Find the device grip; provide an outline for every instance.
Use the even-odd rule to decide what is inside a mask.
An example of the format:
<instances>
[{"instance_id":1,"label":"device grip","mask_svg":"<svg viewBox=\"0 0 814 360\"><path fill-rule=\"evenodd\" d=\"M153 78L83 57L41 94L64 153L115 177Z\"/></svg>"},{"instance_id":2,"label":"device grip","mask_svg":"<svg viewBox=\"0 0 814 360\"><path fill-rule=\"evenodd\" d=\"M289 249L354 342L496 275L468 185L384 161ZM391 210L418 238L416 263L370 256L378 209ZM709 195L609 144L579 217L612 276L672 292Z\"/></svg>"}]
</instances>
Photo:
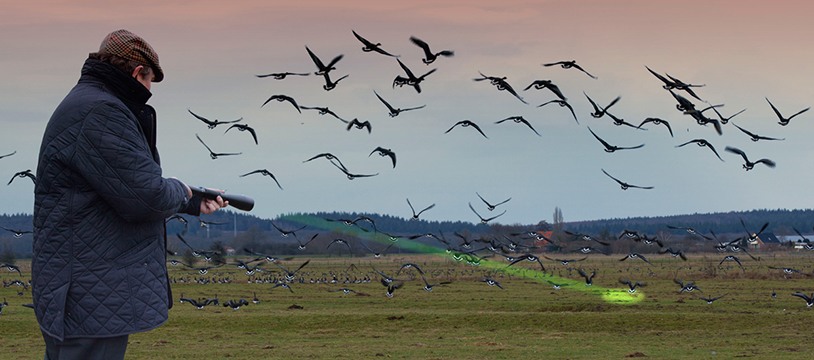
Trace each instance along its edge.
<instances>
[{"instance_id":1,"label":"device grip","mask_svg":"<svg viewBox=\"0 0 814 360\"><path fill-rule=\"evenodd\" d=\"M246 211L251 211L254 206L254 199L244 195L223 193L218 191L202 187L197 187L191 186L190 188L194 195L198 195L205 198L214 200L217 196L221 196L224 201L228 201L230 206Z\"/></svg>"}]
</instances>

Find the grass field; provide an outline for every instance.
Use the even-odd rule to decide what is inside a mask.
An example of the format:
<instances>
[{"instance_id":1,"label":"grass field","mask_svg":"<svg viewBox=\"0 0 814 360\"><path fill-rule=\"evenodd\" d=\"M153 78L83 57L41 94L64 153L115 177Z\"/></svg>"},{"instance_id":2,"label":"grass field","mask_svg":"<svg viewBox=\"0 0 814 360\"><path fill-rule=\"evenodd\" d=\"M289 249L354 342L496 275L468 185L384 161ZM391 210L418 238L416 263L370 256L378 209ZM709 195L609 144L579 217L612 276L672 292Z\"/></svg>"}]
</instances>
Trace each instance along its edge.
<instances>
[{"instance_id":1,"label":"grass field","mask_svg":"<svg viewBox=\"0 0 814 360\"><path fill-rule=\"evenodd\" d=\"M518 264L504 271L506 262L489 262L476 267L434 255L399 256L390 254L382 258L313 258L290 285L293 292L264 281L281 276L280 268L264 263L266 271L251 277L231 264L203 274L171 266L175 302L168 323L155 330L130 336L128 359L398 358L403 359L615 359L635 357L666 359L738 358L789 359L810 358L814 352L810 327L814 319L814 311L792 292L814 292L813 276L797 274L787 275L768 266L794 268L811 275L813 252L761 254L761 261L744 260L745 272L728 261L719 266L722 254L693 255L686 262L668 255L651 255L652 266L633 258L620 263L621 256L591 255L587 260L566 266L546 260L547 273L540 273L537 263ZM14 286L0 289L0 296L9 302L0 315L0 359L42 359L43 343L32 310L20 305L31 302L30 291ZM374 267L392 277L403 263L412 262L424 270L430 283L451 282L427 292L416 269L406 268L399 276L405 283L389 299ZM211 305L199 310L189 304L177 302L179 298L218 298L221 303L242 298L251 301L255 293L260 302L235 309ZM680 293L674 278L695 282L703 292ZM637 297L637 302L609 302L602 296L611 288L623 298ZM591 287L587 287L575 268L598 272ZM620 278L648 283L631 296ZM288 269L295 268L309 258L297 258L283 263ZM228 279L232 282L199 284L194 279ZM0 278L7 281L19 276L1 269ZM502 289L482 281L486 275L501 283ZM29 265L20 261L24 279L30 278ZM367 279L371 282L343 283L345 278ZM721 297L710 305L698 296ZM336 290L343 287L356 291L348 294ZM548 281L564 284L558 291ZM321 281L336 275L340 282Z\"/></svg>"}]
</instances>

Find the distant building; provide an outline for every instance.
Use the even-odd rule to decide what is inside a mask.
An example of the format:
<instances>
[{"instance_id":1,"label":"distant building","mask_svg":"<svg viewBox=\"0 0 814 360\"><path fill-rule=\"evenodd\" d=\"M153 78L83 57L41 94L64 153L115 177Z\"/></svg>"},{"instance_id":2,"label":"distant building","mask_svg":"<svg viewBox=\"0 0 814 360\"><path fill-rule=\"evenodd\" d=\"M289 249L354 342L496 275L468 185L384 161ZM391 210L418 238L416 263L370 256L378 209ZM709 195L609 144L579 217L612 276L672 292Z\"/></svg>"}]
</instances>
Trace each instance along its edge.
<instances>
[{"instance_id":1,"label":"distant building","mask_svg":"<svg viewBox=\"0 0 814 360\"><path fill-rule=\"evenodd\" d=\"M793 248L797 250L801 250L806 248L805 244L810 243L810 239L814 239L814 234L803 234L803 238L795 234L796 235L786 235L778 236L778 240L782 243L793 243Z\"/></svg>"}]
</instances>

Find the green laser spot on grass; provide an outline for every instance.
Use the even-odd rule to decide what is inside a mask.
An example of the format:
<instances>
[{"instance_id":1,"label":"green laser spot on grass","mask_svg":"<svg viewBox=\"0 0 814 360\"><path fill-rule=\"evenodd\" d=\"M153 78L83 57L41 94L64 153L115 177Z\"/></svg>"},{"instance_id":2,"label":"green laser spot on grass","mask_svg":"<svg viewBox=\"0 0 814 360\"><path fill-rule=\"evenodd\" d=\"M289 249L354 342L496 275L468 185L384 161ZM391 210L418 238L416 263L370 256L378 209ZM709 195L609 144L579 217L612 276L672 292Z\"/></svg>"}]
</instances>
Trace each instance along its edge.
<instances>
[{"instance_id":1,"label":"green laser spot on grass","mask_svg":"<svg viewBox=\"0 0 814 360\"><path fill-rule=\"evenodd\" d=\"M544 283L553 282L561 285L561 289L575 290L590 293L598 296L607 303L621 305L630 305L638 303L645 299L645 294L639 290L634 293L630 293L627 288L607 288L594 285L587 287L583 281L560 277L537 270L520 267L508 267L505 263L481 258L459 252L449 252L441 248L401 238L398 242L398 246L406 250L422 254L432 254L452 259L459 262L465 262L470 265L503 272L509 275L533 279ZM374 241L384 244L392 243L391 237L375 232L366 232L355 226L351 226L338 222L332 222L312 215L289 215L281 217L283 220L295 222L323 230L343 234Z\"/></svg>"}]
</instances>

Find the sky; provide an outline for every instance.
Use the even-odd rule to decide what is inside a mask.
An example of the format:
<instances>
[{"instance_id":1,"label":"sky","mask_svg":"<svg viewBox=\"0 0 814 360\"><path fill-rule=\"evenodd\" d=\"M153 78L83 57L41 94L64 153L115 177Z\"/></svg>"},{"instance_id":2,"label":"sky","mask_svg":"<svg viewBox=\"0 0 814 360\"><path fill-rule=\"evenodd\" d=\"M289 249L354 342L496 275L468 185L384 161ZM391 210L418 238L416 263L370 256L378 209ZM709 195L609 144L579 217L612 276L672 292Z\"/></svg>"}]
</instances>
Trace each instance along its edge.
<instances>
[{"instance_id":1,"label":"sky","mask_svg":"<svg viewBox=\"0 0 814 360\"><path fill-rule=\"evenodd\" d=\"M469 203L484 218L506 213L492 221L507 224L532 224L551 220L556 206L567 221L781 208L810 209L811 183L814 178L814 111L803 113L782 127L766 99L787 116L814 104L810 15L814 4L807 1L652 1L648 0L428 1L151 1L0 1L0 67L4 70L0 88L0 155L17 152L0 160L0 175L10 179L16 171L35 170L42 133L53 110L76 82L83 62L109 32L123 27L145 38L157 50L166 79L153 85L151 103L158 111L158 143L164 174L194 184L252 196L257 203L251 213L264 219L297 212L338 211L379 213L408 218L412 215L407 199L419 210L435 203L421 219L479 222ZM747 109L723 126L723 136L676 110L674 98L644 66L698 86L692 90L726 116ZM27 179L18 178L1 189L0 214L33 212L33 184ZM395 58L363 51L352 30L392 53L418 76L436 68L422 83L422 92L392 85L395 77L405 75ZM596 119L583 92L602 105L621 97L609 112L637 126L647 117L663 118L672 126L673 138L663 125L645 125L642 130L613 124L608 117ZM277 93L293 97L301 106L327 106L343 118L371 122L372 132L351 128L335 118L275 101L260 105ZM325 62L343 53L330 77L348 76L329 92L304 47L308 47ZM576 112L579 124L564 107L538 105L556 98L550 90L523 89L536 80L550 80L559 87ZM212 119L240 119L257 131L258 145L245 133L219 126L211 130L187 111ZM411 35L426 41L434 51L453 50L456 54L423 65L421 49L408 41ZM323 152L335 154L351 173L379 175L351 180L326 160L303 161ZM724 151L727 146L739 148L753 161L765 157L778 163L774 169L759 164L745 172L740 156ZM528 104L484 81L476 82L479 73L504 78ZM597 80L575 70L541 64L574 59ZM614 146L646 146L607 154L587 128ZM426 106L391 118L374 91L396 108ZM276 80L255 75L289 71L312 74ZM753 142L732 123L756 134L785 140ZM242 154L211 159L196 133L216 152L237 152ZM719 152L722 162L707 148L681 143L704 138ZM239 176L260 168L273 172L283 189L263 175ZM631 184L654 188L624 190L601 170ZM495 123L510 116L523 116L541 135L513 121ZM397 165L371 151L380 146L396 153ZM470 127L452 126L464 119L478 124L488 139ZM492 203L512 199L490 213L477 194ZM677 91L701 108L709 105Z\"/></svg>"}]
</instances>

